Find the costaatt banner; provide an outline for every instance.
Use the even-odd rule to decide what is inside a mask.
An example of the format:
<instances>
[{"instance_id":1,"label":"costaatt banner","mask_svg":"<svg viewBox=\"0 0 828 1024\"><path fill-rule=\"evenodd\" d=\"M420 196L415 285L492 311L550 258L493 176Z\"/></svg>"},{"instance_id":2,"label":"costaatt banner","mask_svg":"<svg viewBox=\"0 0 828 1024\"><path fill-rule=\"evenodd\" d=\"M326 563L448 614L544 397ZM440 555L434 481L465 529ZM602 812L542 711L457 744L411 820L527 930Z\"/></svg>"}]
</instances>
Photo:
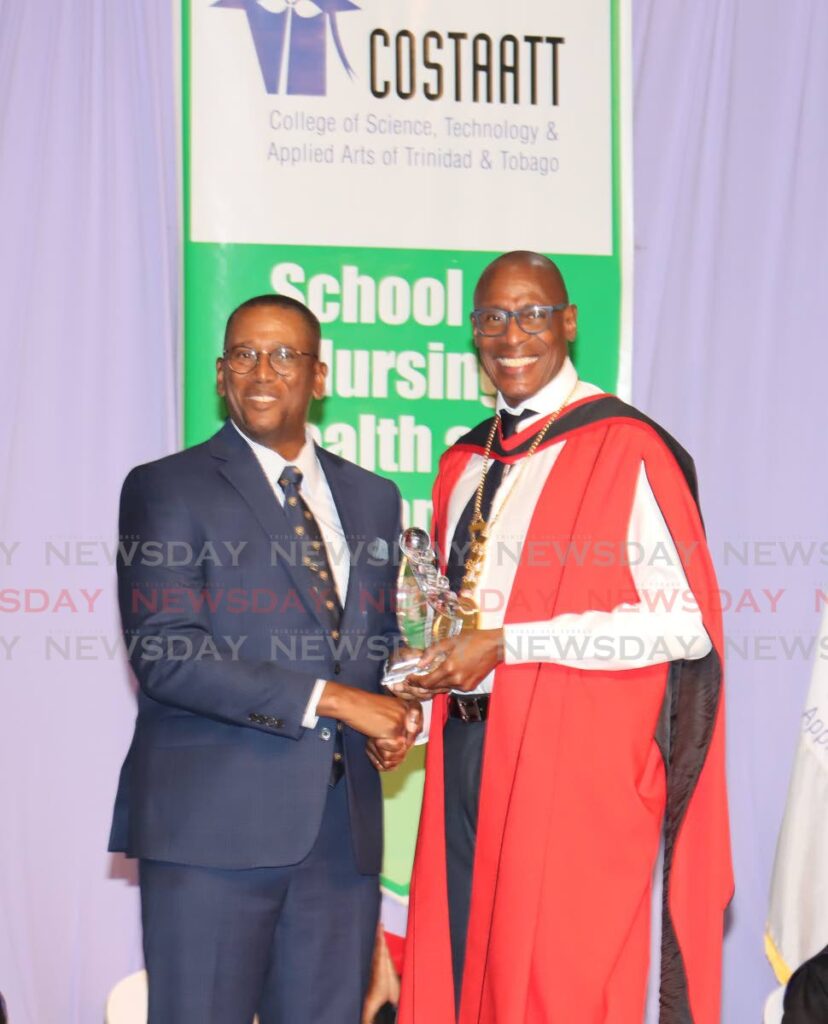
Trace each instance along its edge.
<instances>
[{"instance_id":1,"label":"costaatt banner","mask_svg":"<svg viewBox=\"0 0 828 1024\"><path fill-rule=\"evenodd\" d=\"M308 303L323 324L323 358L329 367L327 397L312 411L312 426L321 445L399 483L406 525L429 526L431 485L439 455L455 438L491 413L493 389L478 371L468 318L475 279L492 256L511 249L536 249L557 259L581 315L574 357L581 376L625 398L629 376L630 211L628 85L629 0L524 0L519 4L460 0L184 0L182 10L182 89L185 316L185 440L200 443L219 426L223 413L214 392L214 368L228 311L246 298L273 290ZM386 777L385 920L390 931L401 934L422 789L422 758L416 750L406 769Z\"/></svg>"}]
</instances>

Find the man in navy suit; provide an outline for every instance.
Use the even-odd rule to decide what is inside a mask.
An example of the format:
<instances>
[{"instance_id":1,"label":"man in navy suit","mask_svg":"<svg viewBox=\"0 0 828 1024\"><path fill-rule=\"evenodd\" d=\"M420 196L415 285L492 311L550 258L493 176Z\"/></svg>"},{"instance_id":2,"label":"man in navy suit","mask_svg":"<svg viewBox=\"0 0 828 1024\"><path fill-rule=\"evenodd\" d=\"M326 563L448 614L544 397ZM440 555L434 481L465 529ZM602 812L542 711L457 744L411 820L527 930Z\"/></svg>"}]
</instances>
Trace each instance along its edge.
<instances>
[{"instance_id":1,"label":"man in navy suit","mask_svg":"<svg viewBox=\"0 0 828 1024\"><path fill-rule=\"evenodd\" d=\"M126 642L140 687L135 735L121 773L109 848L139 858L150 1024L249 1024L255 1012L262 1024L357 1024L368 975L378 913L378 875L381 859L381 791L377 770L396 765L420 728L419 709L378 691L384 659L396 641L394 552L401 514L395 485L316 447L305 430L309 402L323 395L326 367L319 361L319 321L301 302L269 294L244 302L228 319L223 355L217 360L217 388L229 411L229 422L206 443L133 470L123 485L120 519L119 597Z\"/></svg>"}]
</instances>

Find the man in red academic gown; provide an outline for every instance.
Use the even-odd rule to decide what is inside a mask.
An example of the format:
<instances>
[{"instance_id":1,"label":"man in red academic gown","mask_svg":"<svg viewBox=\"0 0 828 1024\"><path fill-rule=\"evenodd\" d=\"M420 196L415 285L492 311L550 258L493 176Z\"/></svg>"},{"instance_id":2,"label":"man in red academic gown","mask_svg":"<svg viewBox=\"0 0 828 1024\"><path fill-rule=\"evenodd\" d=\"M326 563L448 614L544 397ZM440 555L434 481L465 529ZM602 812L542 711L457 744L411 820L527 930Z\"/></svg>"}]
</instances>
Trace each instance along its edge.
<instances>
[{"instance_id":1,"label":"man in red academic gown","mask_svg":"<svg viewBox=\"0 0 828 1024\"><path fill-rule=\"evenodd\" d=\"M661 846L664 866L660 996L662 1024L714 1024L719 1018L722 915L732 890L724 774L721 619L716 581L704 539L692 461L673 439L641 413L579 379L568 355L578 319L557 266L543 256L520 252L503 255L486 268L475 291L475 340L483 367L498 389L497 415L459 440L443 457L434 491L434 536L453 587L471 596L479 610L474 627L435 645L422 660L431 673L406 680L410 694L434 698L423 809L412 884L400 1019L402 1024L634 1024L643 1020L648 978L652 882Z\"/></svg>"}]
</instances>

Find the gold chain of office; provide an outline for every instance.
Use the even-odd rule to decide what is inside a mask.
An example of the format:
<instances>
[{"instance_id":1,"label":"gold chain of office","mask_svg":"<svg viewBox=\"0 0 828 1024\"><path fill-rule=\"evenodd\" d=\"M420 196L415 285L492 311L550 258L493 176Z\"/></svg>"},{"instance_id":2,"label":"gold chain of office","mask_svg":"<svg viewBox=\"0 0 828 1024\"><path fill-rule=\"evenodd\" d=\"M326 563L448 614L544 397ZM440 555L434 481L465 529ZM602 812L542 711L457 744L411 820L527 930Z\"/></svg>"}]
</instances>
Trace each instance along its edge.
<instances>
[{"instance_id":1,"label":"gold chain of office","mask_svg":"<svg viewBox=\"0 0 828 1024\"><path fill-rule=\"evenodd\" d=\"M500 421L499 415L494 418L485 448L480 480L476 492L472 520L469 526L471 541L465 564L464 576L460 589L460 610L463 617L463 629L477 628L479 621L479 608L473 596L479 582L485 562L487 545L494 527L501 515L511 495L516 489L522 473L549 430L570 401L577 386L577 382L561 405L548 417L535 436L524 458L519 465L517 476L493 518L487 522L482 516L482 503L486 477L491 457L491 451Z\"/></svg>"}]
</instances>

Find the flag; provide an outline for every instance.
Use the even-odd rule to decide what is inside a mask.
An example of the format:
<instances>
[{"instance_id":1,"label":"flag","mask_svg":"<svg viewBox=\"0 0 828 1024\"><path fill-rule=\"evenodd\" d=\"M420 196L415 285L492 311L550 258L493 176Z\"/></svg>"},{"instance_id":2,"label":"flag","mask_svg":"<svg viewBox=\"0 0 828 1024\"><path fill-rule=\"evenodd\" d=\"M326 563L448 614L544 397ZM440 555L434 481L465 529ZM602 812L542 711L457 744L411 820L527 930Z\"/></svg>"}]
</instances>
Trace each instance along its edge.
<instances>
[{"instance_id":1,"label":"flag","mask_svg":"<svg viewBox=\"0 0 828 1024\"><path fill-rule=\"evenodd\" d=\"M828 807L828 608L822 622L810 687L802 716L799 742L774 864L769 911L765 937L765 951L778 979L784 985L797 967L828 945L828 823L825 812Z\"/></svg>"},{"instance_id":2,"label":"flag","mask_svg":"<svg viewBox=\"0 0 828 1024\"><path fill-rule=\"evenodd\" d=\"M407 925L408 905L408 898L395 892L383 884L381 890L381 918L390 955L398 975L402 973L402 966L404 939Z\"/></svg>"}]
</instances>

